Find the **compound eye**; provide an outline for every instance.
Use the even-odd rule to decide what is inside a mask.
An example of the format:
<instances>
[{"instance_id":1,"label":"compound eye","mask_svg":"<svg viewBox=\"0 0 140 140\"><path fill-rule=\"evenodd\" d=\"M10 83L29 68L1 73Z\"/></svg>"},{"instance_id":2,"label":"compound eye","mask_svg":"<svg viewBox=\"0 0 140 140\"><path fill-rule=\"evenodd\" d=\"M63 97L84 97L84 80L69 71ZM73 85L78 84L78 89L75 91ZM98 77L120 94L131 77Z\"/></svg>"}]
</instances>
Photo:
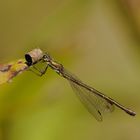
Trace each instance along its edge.
<instances>
[{"instance_id":1,"label":"compound eye","mask_svg":"<svg viewBox=\"0 0 140 140\"><path fill-rule=\"evenodd\" d=\"M26 64L29 66L33 65L32 64L32 58L29 54L25 54Z\"/></svg>"},{"instance_id":2,"label":"compound eye","mask_svg":"<svg viewBox=\"0 0 140 140\"><path fill-rule=\"evenodd\" d=\"M43 55L43 59L44 61L49 62L51 59L49 55L48 54L44 54L46 55Z\"/></svg>"},{"instance_id":3,"label":"compound eye","mask_svg":"<svg viewBox=\"0 0 140 140\"><path fill-rule=\"evenodd\" d=\"M43 55L43 59L47 59L47 55Z\"/></svg>"}]
</instances>

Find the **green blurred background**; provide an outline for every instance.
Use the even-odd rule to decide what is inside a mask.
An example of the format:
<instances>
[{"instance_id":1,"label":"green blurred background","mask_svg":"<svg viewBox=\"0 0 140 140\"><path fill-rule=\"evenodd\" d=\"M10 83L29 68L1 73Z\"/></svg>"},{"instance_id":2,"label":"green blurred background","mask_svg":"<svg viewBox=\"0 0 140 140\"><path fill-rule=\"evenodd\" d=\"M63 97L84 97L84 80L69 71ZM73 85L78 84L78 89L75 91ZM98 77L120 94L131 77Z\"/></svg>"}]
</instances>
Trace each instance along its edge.
<instances>
[{"instance_id":1,"label":"green blurred background","mask_svg":"<svg viewBox=\"0 0 140 140\"><path fill-rule=\"evenodd\" d=\"M4 63L18 59L23 58L25 53L33 49L38 47L45 51L49 52L56 60L60 62L70 71L79 77L86 83L105 93L118 101L124 105L133 109L137 113L136 117L131 117L117 108L112 114L105 115L102 123L96 121L87 111L77 98L66 80L57 75L56 73L50 70L41 78L30 72L25 72L15 78L11 83L0 86L0 140L94 140L140 140L140 108L140 46L140 0L33 0L7 0L5 1L0 1L0 63Z\"/></svg>"}]
</instances>

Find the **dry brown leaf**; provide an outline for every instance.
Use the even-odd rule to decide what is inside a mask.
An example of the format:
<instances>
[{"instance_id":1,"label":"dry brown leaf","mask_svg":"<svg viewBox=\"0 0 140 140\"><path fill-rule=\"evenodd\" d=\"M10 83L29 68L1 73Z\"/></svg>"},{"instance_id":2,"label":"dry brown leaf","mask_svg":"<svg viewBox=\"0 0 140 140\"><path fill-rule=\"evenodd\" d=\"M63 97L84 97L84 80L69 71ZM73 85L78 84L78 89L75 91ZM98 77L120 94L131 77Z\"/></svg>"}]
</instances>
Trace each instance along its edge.
<instances>
[{"instance_id":1,"label":"dry brown leaf","mask_svg":"<svg viewBox=\"0 0 140 140\"><path fill-rule=\"evenodd\" d=\"M8 82L13 78L19 74L21 73L29 67L27 66L24 59L19 59L21 60L16 60L18 61L11 62L7 64L0 64L0 84L2 84Z\"/></svg>"}]
</instances>

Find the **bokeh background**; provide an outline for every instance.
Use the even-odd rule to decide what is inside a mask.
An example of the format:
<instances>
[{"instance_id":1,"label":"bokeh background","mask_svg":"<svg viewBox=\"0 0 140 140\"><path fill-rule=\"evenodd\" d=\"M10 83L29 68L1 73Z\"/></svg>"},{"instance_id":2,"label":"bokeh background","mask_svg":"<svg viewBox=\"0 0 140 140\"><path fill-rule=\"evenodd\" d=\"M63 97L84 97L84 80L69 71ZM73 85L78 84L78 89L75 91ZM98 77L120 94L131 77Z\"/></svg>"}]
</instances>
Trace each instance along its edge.
<instances>
[{"instance_id":1,"label":"bokeh background","mask_svg":"<svg viewBox=\"0 0 140 140\"><path fill-rule=\"evenodd\" d=\"M6 63L20 58L24 58L24 54L34 48L39 48L50 53L56 60L60 62L70 71L79 77L83 81L115 99L124 105L133 109L137 113L136 117L132 117L117 108L113 113L104 116L103 122L97 122L92 115L87 112L87 111L77 98L66 80L57 75L54 71L50 70L41 78L28 71L23 73L15 78L11 83L4 84L0 86L0 140L94 140L139 140L140 138L140 77L140 0L33 0L9 0L5 1L0 1L0 63Z\"/></svg>"}]
</instances>

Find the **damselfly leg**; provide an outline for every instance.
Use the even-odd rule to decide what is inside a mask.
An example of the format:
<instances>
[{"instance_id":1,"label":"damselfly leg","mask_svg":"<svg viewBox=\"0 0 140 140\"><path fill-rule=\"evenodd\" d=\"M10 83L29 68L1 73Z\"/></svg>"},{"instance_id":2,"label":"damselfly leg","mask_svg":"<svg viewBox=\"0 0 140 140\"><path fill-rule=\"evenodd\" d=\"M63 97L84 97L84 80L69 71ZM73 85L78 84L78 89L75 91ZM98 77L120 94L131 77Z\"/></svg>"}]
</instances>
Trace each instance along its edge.
<instances>
[{"instance_id":1,"label":"damselfly leg","mask_svg":"<svg viewBox=\"0 0 140 140\"><path fill-rule=\"evenodd\" d=\"M48 65L45 65L45 67L41 69L34 65L31 67L29 67L29 70L38 76L40 76L40 77L44 75L46 72L48 68Z\"/></svg>"}]
</instances>

